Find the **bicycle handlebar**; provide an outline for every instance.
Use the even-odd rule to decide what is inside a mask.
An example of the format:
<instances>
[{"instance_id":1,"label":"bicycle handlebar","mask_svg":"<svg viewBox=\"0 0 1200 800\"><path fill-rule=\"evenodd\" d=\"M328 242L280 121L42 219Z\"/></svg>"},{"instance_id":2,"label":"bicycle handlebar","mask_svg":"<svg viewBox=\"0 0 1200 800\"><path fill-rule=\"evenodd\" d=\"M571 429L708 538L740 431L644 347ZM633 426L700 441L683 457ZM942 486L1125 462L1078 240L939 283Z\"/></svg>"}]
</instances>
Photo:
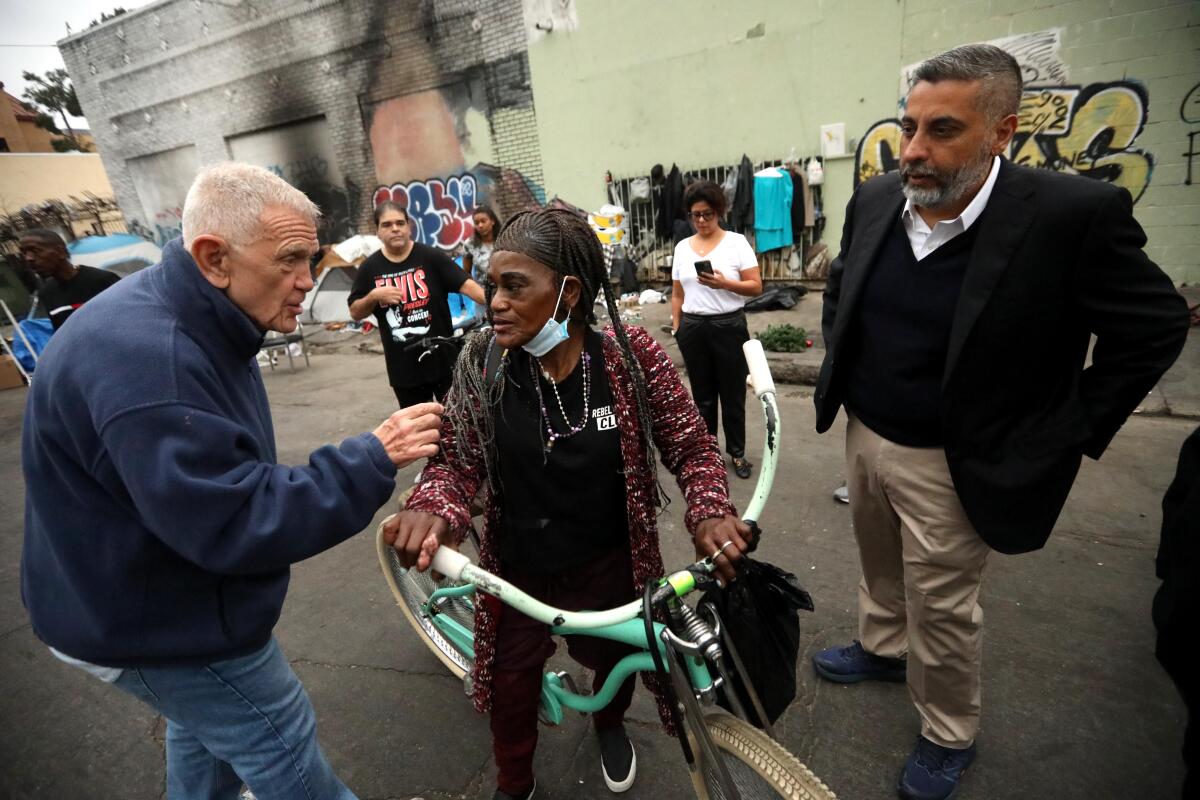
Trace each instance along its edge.
<instances>
[{"instance_id":1,"label":"bicycle handlebar","mask_svg":"<svg viewBox=\"0 0 1200 800\"><path fill-rule=\"evenodd\" d=\"M505 604L538 621L551 626L568 626L579 629L593 629L617 624L631 620L638 616L643 608L640 599L609 610L589 612L574 612L558 609L540 602L510 583L475 565L470 559L446 546L441 546L434 557L430 568L456 581L464 581L472 583L479 589L502 600Z\"/></svg>"},{"instance_id":2,"label":"bicycle handlebar","mask_svg":"<svg viewBox=\"0 0 1200 800\"><path fill-rule=\"evenodd\" d=\"M749 380L756 396L760 398L765 394L769 393L774 394L776 390L765 355L761 341L757 339L749 339L744 343L742 348L749 370Z\"/></svg>"}]
</instances>

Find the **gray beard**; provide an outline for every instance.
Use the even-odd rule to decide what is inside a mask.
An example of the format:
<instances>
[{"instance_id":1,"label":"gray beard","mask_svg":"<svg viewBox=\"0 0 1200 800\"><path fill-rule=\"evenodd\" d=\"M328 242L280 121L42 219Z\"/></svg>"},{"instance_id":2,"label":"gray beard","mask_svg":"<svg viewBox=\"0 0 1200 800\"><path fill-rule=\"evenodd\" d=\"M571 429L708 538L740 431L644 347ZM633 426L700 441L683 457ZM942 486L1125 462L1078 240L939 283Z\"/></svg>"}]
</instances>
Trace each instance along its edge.
<instances>
[{"instance_id":1,"label":"gray beard","mask_svg":"<svg viewBox=\"0 0 1200 800\"><path fill-rule=\"evenodd\" d=\"M902 180L902 193L914 205L925 208L936 209L956 203L963 198L965 194L984 180L990 171L993 159L991 153L984 149L979 159L968 163L948 174L932 173L934 177L941 185L928 188L914 187ZM911 164L901 168L902 179L909 169L920 171Z\"/></svg>"}]
</instances>

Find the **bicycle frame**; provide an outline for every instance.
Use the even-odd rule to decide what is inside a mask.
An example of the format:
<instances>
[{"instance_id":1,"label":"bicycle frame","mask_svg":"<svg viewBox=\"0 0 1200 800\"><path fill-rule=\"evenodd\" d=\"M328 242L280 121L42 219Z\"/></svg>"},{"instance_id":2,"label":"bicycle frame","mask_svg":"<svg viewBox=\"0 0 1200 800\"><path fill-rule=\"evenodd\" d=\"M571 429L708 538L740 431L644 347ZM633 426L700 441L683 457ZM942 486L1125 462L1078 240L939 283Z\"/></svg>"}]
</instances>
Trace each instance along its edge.
<instances>
[{"instance_id":1,"label":"bicycle frame","mask_svg":"<svg viewBox=\"0 0 1200 800\"><path fill-rule=\"evenodd\" d=\"M655 671L642 617L642 605L639 600L609 611L591 612L569 612L545 605L509 583L472 563L458 553L442 548L435 559L433 569L469 583L435 591L423 609L435 626L457 647L474 657L473 634L447 615L438 612L439 601L451 598L465 598L479 590L496 597L510 607L550 626L554 635L584 635L616 641L638 648L642 651L625 656L615 666L602 688L595 695L581 695L564 686L559 675L548 673L544 678L542 700L547 720L558 725L563 719L563 707L590 714L607 706L625 680L634 672ZM684 660L693 687L704 694L714 688L714 681L702 657L685 655ZM695 577L689 570L682 570L664 579L663 583L672 587L676 601L698 588ZM667 645L663 640L664 624L654 622L656 645L663 660L667 661ZM692 569L711 570L711 562L707 559L694 565Z\"/></svg>"},{"instance_id":2,"label":"bicycle frame","mask_svg":"<svg viewBox=\"0 0 1200 800\"><path fill-rule=\"evenodd\" d=\"M634 672L656 671L649 647L657 647L663 664L669 662L664 624L653 622L655 642L648 642L640 599L607 611L573 612L554 608L535 599L508 582L480 568L458 552L442 546L434 558L432 569L466 585L435 590L422 610L447 639L474 659L474 634L438 609L441 600L470 597L477 590L493 596L516 610L550 626L553 635L584 635L621 642L641 650L620 659L597 694L585 696L574 691L555 673L545 674L541 701L548 722L561 724L564 707L590 714L607 706L623 683ZM756 487L744 518L757 531L756 523L772 487L778 455L781 428L775 397L775 389L760 342L751 339L743 348L749 367L749 380L763 407L765 426L764 454ZM669 587L669 603L677 603L698 588L696 575L714 570L712 557L663 578L659 585L664 590ZM679 656L686 669L692 689L702 695L710 695L716 684L703 657L679 650Z\"/></svg>"}]
</instances>

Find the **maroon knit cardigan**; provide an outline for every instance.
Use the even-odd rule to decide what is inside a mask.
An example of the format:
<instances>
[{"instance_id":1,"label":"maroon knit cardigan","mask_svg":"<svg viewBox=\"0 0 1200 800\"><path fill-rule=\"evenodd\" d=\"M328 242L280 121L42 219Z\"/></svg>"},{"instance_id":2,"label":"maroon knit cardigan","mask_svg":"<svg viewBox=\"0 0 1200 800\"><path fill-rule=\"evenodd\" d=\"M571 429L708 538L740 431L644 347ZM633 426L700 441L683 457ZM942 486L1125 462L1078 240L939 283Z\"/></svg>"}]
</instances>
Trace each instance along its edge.
<instances>
[{"instance_id":1,"label":"maroon knit cardigan","mask_svg":"<svg viewBox=\"0 0 1200 800\"><path fill-rule=\"evenodd\" d=\"M643 328L626 326L629 341L646 379L654 442L664 465L674 474L687 504L685 526L693 537L700 521L737 513L730 502L725 466L715 438L708 431L668 355ZM657 482L647 463L630 376L610 326L602 337L605 368L614 402L627 478L627 512L634 584L640 594L647 582L664 576L656 522ZM435 514L447 520L452 530L465 531L470 523L469 502L487 477L483 451L472 431L459 440L447 420L443 422L439 453L429 461L406 508ZM474 706L481 714L490 710L496 627L503 604L488 595L475 608ZM502 503L499 494L488 491L479 565L502 577L498 541L503 534ZM656 697L660 717L670 732L669 713L657 675L643 672L643 681Z\"/></svg>"}]
</instances>

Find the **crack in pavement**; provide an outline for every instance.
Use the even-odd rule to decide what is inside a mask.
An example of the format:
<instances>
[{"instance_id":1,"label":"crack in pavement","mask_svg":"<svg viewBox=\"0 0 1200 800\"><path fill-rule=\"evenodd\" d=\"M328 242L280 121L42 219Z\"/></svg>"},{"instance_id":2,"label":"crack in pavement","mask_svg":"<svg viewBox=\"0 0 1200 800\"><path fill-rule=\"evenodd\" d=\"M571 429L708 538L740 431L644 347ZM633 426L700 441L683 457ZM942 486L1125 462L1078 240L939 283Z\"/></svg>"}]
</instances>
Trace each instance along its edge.
<instances>
[{"instance_id":1,"label":"crack in pavement","mask_svg":"<svg viewBox=\"0 0 1200 800\"><path fill-rule=\"evenodd\" d=\"M31 627L31 623L27 622L4 632L0 633L0 639L5 638L12 634L26 629Z\"/></svg>"},{"instance_id":2,"label":"crack in pavement","mask_svg":"<svg viewBox=\"0 0 1200 800\"><path fill-rule=\"evenodd\" d=\"M461 680L444 670L433 671L409 670L386 666L353 664L346 664L305 659L289 659L291 665L311 666L332 669L342 669L390 672L408 676L450 679L456 683L461 683Z\"/></svg>"}]
</instances>

